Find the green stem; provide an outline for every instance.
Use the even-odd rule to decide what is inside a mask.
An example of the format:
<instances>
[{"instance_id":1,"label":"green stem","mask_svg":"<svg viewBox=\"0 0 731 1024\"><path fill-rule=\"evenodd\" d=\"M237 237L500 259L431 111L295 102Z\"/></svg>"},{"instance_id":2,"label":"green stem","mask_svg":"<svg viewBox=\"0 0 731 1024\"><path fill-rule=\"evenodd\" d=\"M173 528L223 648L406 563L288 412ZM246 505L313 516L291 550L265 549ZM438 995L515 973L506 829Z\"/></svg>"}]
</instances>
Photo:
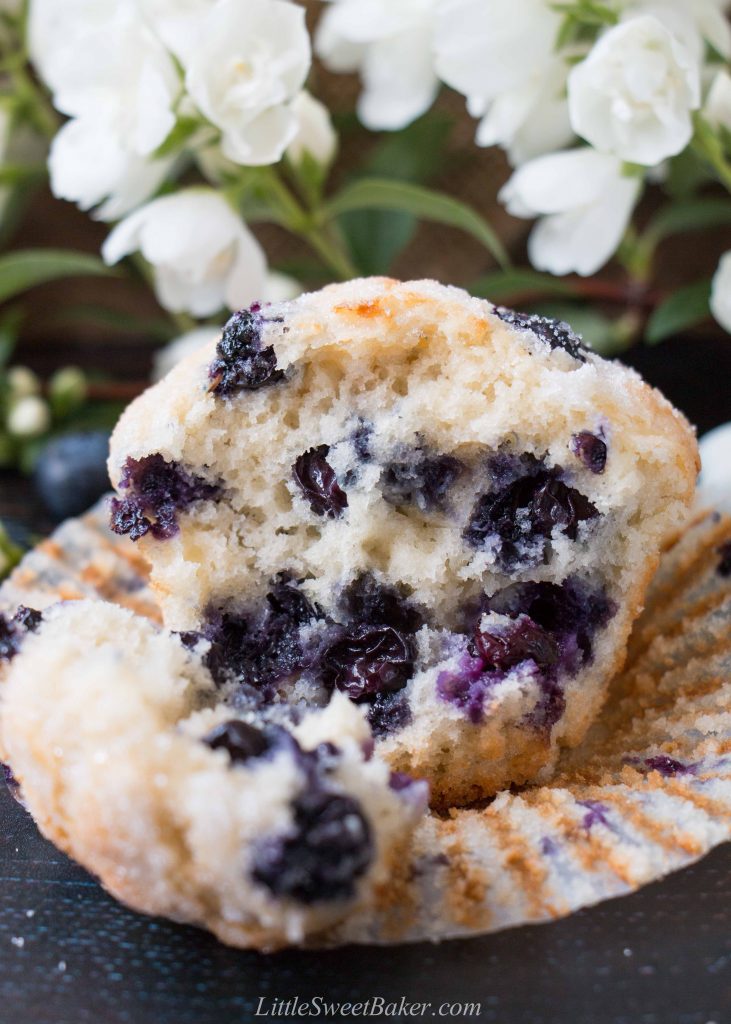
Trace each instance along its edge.
<instances>
[{"instance_id":1,"label":"green stem","mask_svg":"<svg viewBox=\"0 0 731 1024\"><path fill-rule=\"evenodd\" d=\"M695 118L695 132L692 142L692 147L699 157L710 165L729 192L731 192L731 164L726 157L722 143L710 124L699 114Z\"/></svg>"},{"instance_id":2,"label":"green stem","mask_svg":"<svg viewBox=\"0 0 731 1024\"><path fill-rule=\"evenodd\" d=\"M11 77L15 95L21 106L25 105L30 119L38 130L50 140L54 137L60 125L60 119L53 108L42 87L38 85L25 65L12 70Z\"/></svg>"},{"instance_id":3,"label":"green stem","mask_svg":"<svg viewBox=\"0 0 731 1024\"><path fill-rule=\"evenodd\" d=\"M272 167L262 177L262 182L267 191L269 198L273 199L284 225L291 231L303 239L319 256L327 268L340 280L346 280L359 275L333 225L325 226L319 223L319 209L306 210L291 190Z\"/></svg>"},{"instance_id":4,"label":"green stem","mask_svg":"<svg viewBox=\"0 0 731 1024\"><path fill-rule=\"evenodd\" d=\"M343 247L333 232L322 228L314 228L301 235L320 256L325 264L333 271L340 280L346 280L358 276L358 271Z\"/></svg>"}]
</instances>

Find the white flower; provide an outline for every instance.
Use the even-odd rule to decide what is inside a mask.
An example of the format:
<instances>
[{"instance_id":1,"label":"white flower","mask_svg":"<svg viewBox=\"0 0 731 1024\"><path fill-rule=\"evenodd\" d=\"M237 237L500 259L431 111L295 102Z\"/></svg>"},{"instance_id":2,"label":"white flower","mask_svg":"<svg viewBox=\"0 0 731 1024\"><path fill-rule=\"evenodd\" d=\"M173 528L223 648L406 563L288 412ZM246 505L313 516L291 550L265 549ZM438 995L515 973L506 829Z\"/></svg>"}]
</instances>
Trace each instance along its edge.
<instances>
[{"instance_id":1,"label":"white flower","mask_svg":"<svg viewBox=\"0 0 731 1024\"><path fill-rule=\"evenodd\" d=\"M69 55L78 51L79 45L88 33L112 22L119 5L117 0L36 0L30 0L28 20L28 40L31 59L36 69L47 85L53 90L62 86L65 72L69 62Z\"/></svg>"},{"instance_id":2,"label":"white flower","mask_svg":"<svg viewBox=\"0 0 731 1024\"><path fill-rule=\"evenodd\" d=\"M373 130L395 130L404 127L425 112L433 103L439 84L434 69L433 51L434 11L437 0L333 0L319 23L315 39L316 52L330 70L340 72L360 71L364 88L358 102L358 114L364 125Z\"/></svg>"},{"instance_id":3,"label":"white flower","mask_svg":"<svg viewBox=\"0 0 731 1024\"><path fill-rule=\"evenodd\" d=\"M187 64L200 40L203 21L214 5L215 0L138 0L143 15L163 42L183 63Z\"/></svg>"},{"instance_id":4,"label":"white flower","mask_svg":"<svg viewBox=\"0 0 731 1024\"><path fill-rule=\"evenodd\" d=\"M170 161L152 160L134 153L124 143L112 127L100 124L92 117L83 117L70 121L61 128L52 142L48 162L52 192L55 196L74 202L84 211L97 206L96 216L102 220L116 220L138 206L153 194L163 181L170 166Z\"/></svg>"},{"instance_id":5,"label":"white flower","mask_svg":"<svg viewBox=\"0 0 731 1024\"><path fill-rule=\"evenodd\" d=\"M713 128L724 127L731 131L731 76L725 68L718 71L713 80L704 105L704 113L707 121Z\"/></svg>"},{"instance_id":6,"label":"white flower","mask_svg":"<svg viewBox=\"0 0 731 1024\"><path fill-rule=\"evenodd\" d=\"M702 62L706 43L710 44L720 54L728 60L731 56L731 27L725 14L729 7L729 0L623 0L623 18L631 17L639 13L649 13L656 17L675 34L678 39L691 50L698 62Z\"/></svg>"},{"instance_id":7,"label":"white flower","mask_svg":"<svg viewBox=\"0 0 731 1024\"><path fill-rule=\"evenodd\" d=\"M186 190L157 199L130 215L113 230L103 246L102 255L108 264L114 264L137 249L154 268L156 291L161 305L174 312L188 312L197 317L211 316L225 306L233 310L246 306L262 294L266 271L266 259L260 246L241 219L220 194L204 187Z\"/></svg>"},{"instance_id":8,"label":"white flower","mask_svg":"<svg viewBox=\"0 0 731 1024\"><path fill-rule=\"evenodd\" d=\"M564 59L555 55L554 44L562 18L543 0L443 0L437 10L435 37L435 67L442 80L466 96L470 114L483 118L477 133L478 145L504 145L514 164L566 145L573 137L564 96L568 68Z\"/></svg>"},{"instance_id":9,"label":"white flower","mask_svg":"<svg viewBox=\"0 0 731 1024\"><path fill-rule=\"evenodd\" d=\"M294 165L299 163L306 152L319 164L326 165L330 163L335 154L337 139L327 107L313 96L303 90L295 99L292 106L297 122L297 133L287 148L287 155Z\"/></svg>"},{"instance_id":10,"label":"white flower","mask_svg":"<svg viewBox=\"0 0 731 1024\"><path fill-rule=\"evenodd\" d=\"M731 250L722 256L713 279L710 307L714 317L717 321L727 332L731 333Z\"/></svg>"},{"instance_id":11,"label":"white flower","mask_svg":"<svg viewBox=\"0 0 731 1024\"><path fill-rule=\"evenodd\" d=\"M123 0L106 19L71 34L71 43L52 62L55 106L73 119L60 130L53 144L49 161L52 189L57 196L77 202L84 210L109 199L98 213L104 219L118 218L147 198L157 188L167 172L170 163L152 160L152 155L175 125L174 105L181 86L172 58L141 18L134 2Z\"/></svg>"},{"instance_id":12,"label":"white flower","mask_svg":"<svg viewBox=\"0 0 731 1024\"><path fill-rule=\"evenodd\" d=\"M716 509L731 514L731 422L716 428L703 436L699 445L702 465L697 500L698 506Z\"/></svg>"},{"instance_id":13,"label":"white flower","mask_svg":"<svg viewBox=\"0 0 731 1024\"><path fill-rule=\"evenodd\" d=\"M188 66L186 81L189 93L201 111L222 133L222 149L225 156L238 164L261 165L277 162L297 132L297 119L291 107L292 101L302 88L310 67L311 55L303 8L282 0L219 0L202 24L201 35Z\"/></svg>"},{"instance_id":14,"label":"white flower","mask_svg":"<svg viewBox=\"0 0 731 1024\"><path fill-rule=\"evenodd\" d=\"M586 59L574 67L569 77L569 106L571 122L575 132L599 150L610 153L626 161L650 166L682 151L691 139L693 131L691 112L700 105L700 69L691 54L656 17L642 15L615 26L599 39Z\"/></svg>"},{"instance_id":15,"label":"white flower","mask_svg":"<svg viewBox=\"0 0 731 1024\"><path fill-rule=\"evenodd\" d=\"M569 118L565 92L569 68L564 58L556 58L553 62L534 73L521 85L502 93L489 103L468 100L468 110L475 116L484 115L477 129L476 140L480 146L499 145L505 149L512 165L517 166L535 157L564 148L574 137Z\"/></svg>"},{"instance_id":16,"label":"white flower","mask_svg":"<svg viewBox=\"0 0 731 1024\"><path fill-rule=\"evenodd\" d=\"M529 255L534 267L559 275L574 272L588 276L600 269L615 252L627 227L641 188L640 179L623 175L622 161L587 147L537 158L518 169L500 192L500 198L513 215L526 218L542 216L529 238Z\"/></svg>"}]
</instances>

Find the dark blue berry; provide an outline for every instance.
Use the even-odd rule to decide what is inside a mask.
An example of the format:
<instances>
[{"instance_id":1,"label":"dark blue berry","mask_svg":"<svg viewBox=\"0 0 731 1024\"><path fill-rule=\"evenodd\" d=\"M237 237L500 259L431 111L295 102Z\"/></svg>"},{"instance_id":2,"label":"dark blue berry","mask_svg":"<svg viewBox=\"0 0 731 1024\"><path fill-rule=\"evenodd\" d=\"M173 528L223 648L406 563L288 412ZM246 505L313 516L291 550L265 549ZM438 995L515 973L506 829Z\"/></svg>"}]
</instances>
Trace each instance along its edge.
<instances>
[{"instance_id":1,"label":"dark blue berry","mask_svg":"<svg viewBox=\"0 0 731 1024\"><path fill-rule=\"evenodd\" d=\"M77 515L85 511L110 488L107 466L109 443L109 433L99 431L67 434L53 439L44 446L37 460L34 472L34 484L37 492L53 517L59 519Z\"/></svg>"},{"instance_id":2,"label":"dark blue berry","mask_svg":"<svg viewBox=\"0 0 731 1024\"><path fill-rule=\"evenodd\" d=\"M392 693L382 693L377 695L368 708L368 720L374 736L380 738L394 733L408 726L413 721L409 702L405 691Z\"/></svg>"},{"instance_id":3,"label":"dark blue berry","mask_svg":"<svg viewBox=\"0 0 731 1024\"><path fill-rule=\"evenodd\" d=\"M253 391L275 384L284 379L284 372L277 368L277 358L273 346L261 347L262 319L260 306L255 305L234 315L225 326L222 338L217 346L217 357L210 367L211 391L225 398L241 391Z\"/></svg>"},{"instance_id":4,"label":"dark blue berry","mask_svg":"<svg viewBox=\"0 0 731 1024\"><path fill-rule=\"evenodd\" d=\"M371 573L362 573L351 582L343 593L342 604L348 619L359 624L378 624L390 626L404 632L415 632L425 623L422 614L409 601L405 587L385 585L378 582Z\"/></svg>"},{"instance_id":5,"label":"dark blue berry","mask_svg":"<svg viewBox=\"0 0 731 1024\"><path fill-rule=\"evenodd\" d=\"M20 606L13 617L9 618L0 613L0 661L10 661L19 653L23 639L28 632L35 632L38 628L42 619L42 612Z\"/></svg>"},{"instance_id":6,"label":"dark blue berry","mask_svg":"<svg viewBox=\"0 0 731 1024\"><path fill-rule=\"evenodd\" d=\"M193 502L201 500L214 500L220 494L220 488L191 473L178 463L166 461L161 454L152 454L137 460L129 458L125 462L118 487L128 493L123 499L114 498L111 503L111 529L116 533L129 535L132 540L137 540L149 533L158 540L167 539L177 534L179 528L177 520L178 514L188 508Z\"/></svg>"},{"instance_id":7,"label":"dark blue berry","mask_svg":"<svg viewBox=\"0 0 731 1024\"><path fill-rule=\"evenodd\" d=\"M562 668L568 671L574 670L591 659L593 639L597 631L605 626L616 611L614 604L606 596L602 588L594 587L577 579L569 578L559 585L547 582L528 582L509 586L486 599L483 609L516 618L526 615L558 643ZM577 665L575 654L577 648L579 657Z\"/></svg>"},{"instance_id":8,"label":"dark blue berry","mask_svg":"<svg viewBox=\"0 0 731 1024\"><path fill-rule=\"evenodd\" d=\"M350 629L344 638L327 648L322 658L322 674L325 685L331 688L335 687L346 694L353 701L367 700L381 693L397 691L403 688L412 674L416 653L413 638L390 626L382 625L361 625Z\"/></svg>"},{"instance_id":9,"label":"dark blue berry","mask_svg":"<svg viewBox=\"0 0 731 1024\"><path fill-rule=\"evenodd\" d=\"M413 458L389 463L384 467L382 479L382 489L385 500L396 506L415 505L420 511L444 510L450 490L463 472L465 468L460 460L450 455L429 455L416 451Z\"/></svg>"},{"instance_id":10,"label":"dark blue berry","mask_svg":"<svg viewBox=\"0 0 731 1024\"><path fill-rule=\"evenodd\" d=\"M717 569L718 573L724 578L731 577L731 541L728 541L718 549L718 553L720 556L720 560Z\"/></svg>"},{"instance_id":11,"label":"dark blue berry","mask_svg":"<svg viewBox=\"0 0 731 1024\"><path fill-rule=\"evenodd\" d=\"M311 449L299 456L293 466L293 477L313 510L317 515L335 518L341 516L348 503L347 496L338 484L335 472L327 461L329 448L326 444Z\"/></svg>"},{"instance_id":12,"label":"dark blue berry","mask_svg":"<svg viewBox=\"0 0 731 1024\"><path fill-rule=\"evenodd\" d=\"M587 362L584 353L588 351L580 336L575 333L567 323L535 314L522 313L503 307L497 307L494 312L503 321L519 329L528 330L553 349L561 348L579 362Z\"/></svg>"},{"instance_id":13,"label":"dark blue berry","mask_svg":"<svg viewBox=\"0 0 731 1024\"><path fill-rule=\"evenodd\" d=\"M482 659L472 657L468 654L463 654L456 669L442 671L437 678L436 688L438 696L443 700L454 705L461 710L472 724L480 724L483 719L484 702L488 692L502 677L497 673L486 673Z\"/></svg>"},{"instance_id":14,"label":"dark blue berry","mask_svg":"<svg viewBox=\"0 0 731 1024\"><path fill-rule=\"evenodd\" d=\"M475 635L475 646L487 669L505 672L526 660L532 660L538 667L543 668L556 663L559 657L558 645L554 638L528 616L522 614L508 625L489 626L484 629L478 628Z\"/></svg>"},{"instance_id":15,"label":"dark blue berry","mask_svg":"<svg viewBox=\"0 0 731 1024\"><path fill-rule=\"evenodd\" d=\"M202 739L213 750L223 749L227 751L233 763L244 763L251 759L260 757L268 752L272 745L272 739L263 731L245 722L238 720L231 720L218 725Z\"/></svg>"},{"instance_id":16,"label":"dark blue berry","mask_svg":"<svg viewBox=\"0 0 731 1024\"><path fill-rule=\"evenodd\" d=\"M546 544L555 529L561 530L572 540L577 537L579 523L596 517L599 513L587 497L558 479L558 468L522 477L499 490L487 493L478 499L463 535L471 547L480 548L491 540L497 539L499 543L497 555L500 566L505 571L537 564L546 557Z\"/></svg>"},{"instance_id":17,"label":"dark blue berry","mask_svg":"<svg viewBox=\"0 0 731 1024\"><path fill-rule=\"evenodd\" d=\"M602 474L605 470L607 458L607 444L602 438L586 430L573 435L571 441L571 450L590 471L595 474Z\"/></svg>"},{"instance_id":18,"label":"dark blue berry","mask_svg":"<svg viewBox=\"0 0 731 1024\"><path fill-rule=\"evenodd\" d=\"M372 861L374 849L371 830L358 802L352 798L320 789L303 792L293 803L293 828L289 834L261 840L255 850L251 876L276 896L289 897L307 905L319 902L353 898L357 880L364 875Z\"/></svg>"},{"instance_id":19,"label":"dark blue berry","mask_svg":"<svg viewBox=\"0 0 731 1024\"><path fill-rule=\"evenodd\" d=\"M644 759L643 763L649 770L658 772L665 777L673 777L677 775L694 774L696 765L687 765L680 761L666 755L658 755Z\"/></svg>"},{"instance_id":20,"label":"dark blue berry","mask_svg":"<svg viewBox=\"0 0 731 1024\"><path fill-rule=\"evenodd\" d=\"M203 633L211 645L205 661L215 680L220 683L231 677L237 678L262 691L273 684L307 667L317 651L304 651L300 638L301 627L311 621L322 616L320 609L310 603L292 578L287 573L280 573L273 582L264 606L253 610L249 616L216 611L209 614Z\"/></svg>"}]
</instances>

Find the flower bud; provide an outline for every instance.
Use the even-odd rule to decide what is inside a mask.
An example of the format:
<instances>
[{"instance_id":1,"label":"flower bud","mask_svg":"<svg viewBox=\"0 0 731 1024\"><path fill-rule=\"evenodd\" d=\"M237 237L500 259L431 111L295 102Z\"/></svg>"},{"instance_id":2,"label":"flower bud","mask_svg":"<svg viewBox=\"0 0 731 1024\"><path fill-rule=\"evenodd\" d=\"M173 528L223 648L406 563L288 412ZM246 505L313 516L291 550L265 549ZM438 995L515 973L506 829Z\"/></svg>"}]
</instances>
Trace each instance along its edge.
<instances>
[{"instance_id":1,"label":"flower bud","mask_svg":"<svg viewBox=\"0 0 731 1024\"><path fill-rule=\"evenodd\" d=\"M86 397L87 391L87 384L85 375L82 370L76 367L66 367L56 372L51 379L49 385L49 398L53 411L57 417L62 418L68 415L82 405Z\"/></svg>"},{"instance_id":2,"label":"flower bud","mask_svg":"<svg viewBox=\"0 0 731 1024\"><path fill-rule=\"evenodd\" d=\"M11 407L7 420L7 428L10 434L19 438L30 438L38 436L44 433L49 429L51 422L51 416L48 404L42 399L36 396L29 396L23 398Z\"/></svg>"},{"instance_id":3,"label":"flower bud","mask_svg":"<svg viewBox=\"0 0 731 1024\"><path fill-rule=\"evenodd\" d=\"M40 394L40 382L36 374L28 368L24 366L14 366L7 371L6 378L12 397L16 399L21 399L26 397Z\"/></svg>"}]
</instances>

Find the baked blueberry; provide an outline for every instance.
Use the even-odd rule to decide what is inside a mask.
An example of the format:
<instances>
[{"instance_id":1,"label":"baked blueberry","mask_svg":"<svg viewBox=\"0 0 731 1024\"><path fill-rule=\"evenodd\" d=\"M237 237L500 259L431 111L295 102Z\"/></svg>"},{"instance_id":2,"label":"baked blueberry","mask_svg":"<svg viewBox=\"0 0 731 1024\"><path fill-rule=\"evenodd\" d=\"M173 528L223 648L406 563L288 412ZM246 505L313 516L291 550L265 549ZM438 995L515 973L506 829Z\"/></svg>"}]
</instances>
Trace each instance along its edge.
<instances>
[{"instance_id":1,"label":"baked blueberry","mask_svg":"<svg viewBox=\"0 0 731 1024\"><path fill-rule=\"evenodd\" d=\"M335 472L327 461L329 449L328 445L320 445L300 455L295 462L292 470L295 481L315 514L329 518L339 518L348 504L347 495L338 484Z\"/></svg>"},{"instance_id":2,"label":"baked blueberry","mask_svg":"<svg viewBox=\"0 0 731 1024\"><path fill-rule=\"evenodd\" d=\"M358 802L352 798L325 790L315 789L301 794L293 803L293 828L289 834L262 840L255 850L251 876L275 895L289 897L305 904L353 898L357 881L368 869L374 854L371 829Z\"/></svg>"},{"instance_id":3,"label":"baked blueberry","mask_svg":"<svg viewBox=\"0 0 731 1024\"><path fill-rule=\"evenodd\" d=\"M122 498L114 498L111 503L111 527L114 532L129 535L132 540L137 540L149 533L158 540L168 539L179 532L178 515L196 501L214 500L220 496L220 487L212 484L188 471L177 462L169 462L160 454L152 454L137 460L131 458L126 460L118 486L126 495Z\"/></svg>"},{"instance_id":4,"label":"baked blueberry","mask_svg":"<svg viewBox=\"0 0 731 1024\"><path fill-rule=\"evenodd\" d=\"M228 398L241 391L255 391L275 384L284 379L284 372L277 368L277 359L273 346L262 346L261 336L263 319L260 306L256 304L249 309L236 313L225 326L222 337L216 348L216 359L210 364L209 375L211 381L210 390L219 396Z\"/></svg>"}]
</instances>

